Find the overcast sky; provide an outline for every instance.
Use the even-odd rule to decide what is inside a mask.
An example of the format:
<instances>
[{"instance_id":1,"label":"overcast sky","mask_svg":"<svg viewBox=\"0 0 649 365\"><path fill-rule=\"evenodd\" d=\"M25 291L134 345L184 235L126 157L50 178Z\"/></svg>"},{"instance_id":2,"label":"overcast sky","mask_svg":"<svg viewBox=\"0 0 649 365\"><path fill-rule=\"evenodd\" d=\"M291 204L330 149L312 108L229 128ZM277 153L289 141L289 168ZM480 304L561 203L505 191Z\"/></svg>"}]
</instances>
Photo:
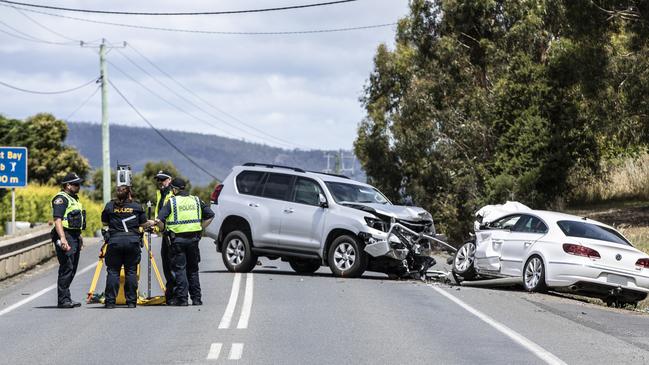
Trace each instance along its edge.
<instances>
[{"instance_id":1,"label":"overcast sky","mask_svg":"<svg viewBox=\"0 0 649 365\"><path fill-rule=\"evenodd\" d=\"M221 35L155 31L89 23L0 6L0 81L31 90L49 91L72 88L98 76L98 49L81 47L35 23L40 24L69 38L90 41L105 38L114 44L125 41L133 47L112 50L108 55L109 78L156 127L221 135L288 148L350 149L364 112L358 100L373 66L373 57L379 43L393 45L395 26L337 33L286 35ZM407 14L409 0L360 0L356 2L313 8L253 14L166 17L82 14L50 10L38 10L56 14L112 22L158 27L234 32L262 32L331 29L393 23ZM171 12L176 11L216 11L264 8L323 2L322 0L154 1L120 1L101 2L58 0L54 1L24 0L29 2L58 6L112 10ZM39 112L50 112L64 120L96 90L95 84L63 95L33 95L12 90L0 85L0 112L8 117L23 118ZM109 117L111 123L146 126L114 90L109 89ZM101 93L97 93L69 120L101 122ZM164 76L134 51L139 51L212 106L208 105ZM177 106L195 116L191 117L153 95L118 71L115 66ZM127 60L123 54L132 60L194 105L168 90ZM66 43L55 45L21 39L31 37L41 40ZM252 125L264 133L245 127L239 121ZM237 121L217 111L214 107L235 117Z\"/></svg>"}]
</instances>

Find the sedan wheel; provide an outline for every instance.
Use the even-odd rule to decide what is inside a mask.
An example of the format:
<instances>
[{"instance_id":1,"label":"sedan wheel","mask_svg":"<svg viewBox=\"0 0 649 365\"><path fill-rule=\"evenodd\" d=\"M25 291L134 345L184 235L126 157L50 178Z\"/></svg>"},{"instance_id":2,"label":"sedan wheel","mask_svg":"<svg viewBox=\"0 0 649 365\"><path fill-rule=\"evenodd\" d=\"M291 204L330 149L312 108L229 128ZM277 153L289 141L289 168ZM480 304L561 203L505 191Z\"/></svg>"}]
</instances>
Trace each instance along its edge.
<instances>
[{"instance_id":1,"label":"sedan wheel","mask_svg":"<svg viewBox=\"0 0 649 365\"><path fill-rule=\"evenodd\" d=\"M545 274L544 265L542 259L538 256L532 256L525 265L523 272L523 278L524 286L527 291L534 292L540 292L546 290L545 278Z\"/></svg>"},{"instance_id":2,"label":"sedan wheel","mask_svg":"<svg viewBox=\"0 0 649 365\"><path fill-rule=\"evenodd\" d=\"M466 280L472 280L476 275L474 267L474 262L476 246L474 242L469 241L459 248L454 258L453 263L453 272L457 274Z\"/></svg>"}]
</instances>

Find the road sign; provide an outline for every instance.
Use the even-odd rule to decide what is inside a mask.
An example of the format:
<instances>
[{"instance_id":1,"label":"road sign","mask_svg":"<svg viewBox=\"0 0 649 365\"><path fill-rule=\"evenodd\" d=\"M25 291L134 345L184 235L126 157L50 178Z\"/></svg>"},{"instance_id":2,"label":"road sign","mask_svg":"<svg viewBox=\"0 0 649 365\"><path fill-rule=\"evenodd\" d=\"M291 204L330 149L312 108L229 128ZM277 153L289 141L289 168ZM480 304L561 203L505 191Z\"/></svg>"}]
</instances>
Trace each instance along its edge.
<instances>
[{"instance_id":1,"label":"road sign","mask_svg":"<svg viewBox=\"0 0 649 365\"><path fill-rule=\"evenodd\" d=\"M23 187L27 186L28 180L27 168L28 152L27 148L23 147L0 147L0 188L8 188Z\"/></svg>"}]
</instances>

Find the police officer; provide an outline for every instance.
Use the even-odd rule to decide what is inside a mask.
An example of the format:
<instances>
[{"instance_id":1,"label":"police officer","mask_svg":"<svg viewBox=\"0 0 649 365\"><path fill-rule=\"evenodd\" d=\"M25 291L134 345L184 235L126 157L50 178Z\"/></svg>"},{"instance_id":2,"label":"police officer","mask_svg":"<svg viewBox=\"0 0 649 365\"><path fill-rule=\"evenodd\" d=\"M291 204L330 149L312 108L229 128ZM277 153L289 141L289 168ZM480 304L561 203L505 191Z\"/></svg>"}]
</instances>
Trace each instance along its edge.
<instances>
[{"instance_id":1,"label":"police officer","mask_svg":"<svg viewBox=\"0 0 649 365\"><path fill-rule=\"evenodd\" d=\"M107 203L101 215L102 222L106 229L104 238L108 245L105 257L107 272L105 295L105 307L111 309L115 307L115 301L119 289L120 273L121 267L124 266L125 276L124 291L128 308L135 308L137 300L137 288L138 284L137 273L137 267L141 258L141 250L142 236L138 228L147 228L153 226L153 221L148 221L141 205L137 202L133 201L130 187L126 185L117 186L117 198Z\"/></svg>"},{"instance_id":2,"label":"police officer","mask_svg":"<svg viewBox=\"0 0 649 365\"><path fill-rule=\"evenodd\" d=\"M80 184L84 181L77 174L70 172L61 180L62 190L54 196L51 202L54 224L51 235L59 263L57 286L58 298L57 308L72 308L81 306L79 302L72 301L69 288L77 270L80 253L83 244L81 233L85 228L85 211L79 201L78 195L80 188Z\"/></svg>"},{"instance_id":3,"label":"police officer","mask_svg":"<svg viewBox=\"0 0 649 365\"><path fill-rule=\"evenodd\" d=\"M171 183L174 195L161 209L156 222L160 228L165 228L169 232L171 243L171 255L172 271L175 278L175 285L172 299L166 303L169 305L188 306L188 293L191 297L193 305L202 305L201 289L199 280L198 265L200 260L199 243L202 233L202 229L211 223L215 213L197 197L190 195L185 191L186 185L185 181L179 178L174 178Z\"/></svg>"},{"instance_id":4,"label":"police officer","mask_svg":"<svg viewBox=\"0 0 649 365\"><path fill-rule=\"evenodd\" d=\"M174 195L170 184L172 180L172 176L168 171L161 170L154 176L157 182L158 188L156 195L155 218L158 218L159 213L162 208L169 200ZM174 280L171 268L171 259L169 251L170 245L170 241L168 235L162 235L161 256L163 271L166 282L165 298L168 303L172 298L174 285Z\"/></svg>"}]
</instances>

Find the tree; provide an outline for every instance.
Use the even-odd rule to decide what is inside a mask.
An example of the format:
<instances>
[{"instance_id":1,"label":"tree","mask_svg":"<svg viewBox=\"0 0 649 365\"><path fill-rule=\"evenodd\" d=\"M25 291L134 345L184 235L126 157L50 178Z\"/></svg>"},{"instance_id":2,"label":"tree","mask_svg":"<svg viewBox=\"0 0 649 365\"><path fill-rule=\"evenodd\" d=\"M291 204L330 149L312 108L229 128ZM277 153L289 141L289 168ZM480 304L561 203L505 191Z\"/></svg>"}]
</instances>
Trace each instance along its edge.
<instances>
[{"instance_id":1,"label":"tree","mask_svg":"<svg viewBox=\"0 0 649 365\"><path fill-rule=\"evenodd\" d=\"M580 177L596 176L602 158L635 150L647 141L649 106L645 98L649 91L649 40L649 7L644 2L607 0L597 1L546 0L534 1L512 0L440 1L412 0L409 15L399 21L393 51L384 45L378 47L361 102L367 113L359 126L355 149L371 183L379 186L392 200L399 201L404 195L430 210L454 241L463 240L470 231L471 214L479 205L515 199L537 208L553 207L569 197Z\"/></svg>"}]
</instances>

